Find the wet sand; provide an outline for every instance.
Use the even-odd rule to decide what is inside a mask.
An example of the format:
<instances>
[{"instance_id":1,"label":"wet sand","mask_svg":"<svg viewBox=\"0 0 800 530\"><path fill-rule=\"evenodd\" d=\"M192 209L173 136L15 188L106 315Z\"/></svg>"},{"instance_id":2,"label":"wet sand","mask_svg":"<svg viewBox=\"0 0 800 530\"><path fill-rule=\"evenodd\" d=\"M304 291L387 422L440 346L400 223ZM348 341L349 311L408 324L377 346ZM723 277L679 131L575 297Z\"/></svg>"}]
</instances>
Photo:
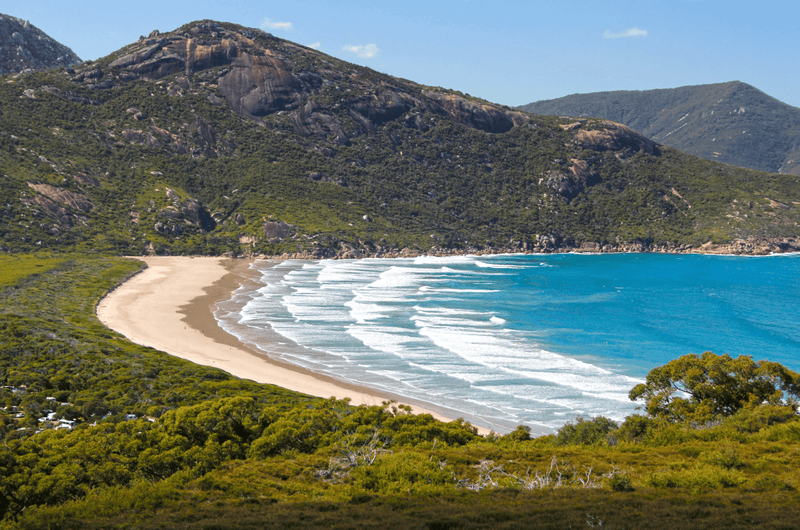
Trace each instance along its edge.
<instances>
[{"instance_id":1,"label":"wet sand","mask_svg":"<svg viewBox=\"0 0 800 530\"><path fill-rule=\"evenodd\" d=\"M97 308L98 317L108 327L122 334L132 341L199 364L219 368L237 377L274 385L313 396L325 398L350 399L353 405L381 405L383 401L393 400L410 405L414 413L430 414L443 421L451 421L454 412L428 405L423 406L400 397L353 385L308 371L300 367L277 361L249 347L219 327L212 313L215 303L226 299L249 275L250 260L201 257L149 257L140 259L148 265L147 269L125 282L101 301ZM478 428L482 434L488 433L488 429Z\"/></svg>"}]
</instances>

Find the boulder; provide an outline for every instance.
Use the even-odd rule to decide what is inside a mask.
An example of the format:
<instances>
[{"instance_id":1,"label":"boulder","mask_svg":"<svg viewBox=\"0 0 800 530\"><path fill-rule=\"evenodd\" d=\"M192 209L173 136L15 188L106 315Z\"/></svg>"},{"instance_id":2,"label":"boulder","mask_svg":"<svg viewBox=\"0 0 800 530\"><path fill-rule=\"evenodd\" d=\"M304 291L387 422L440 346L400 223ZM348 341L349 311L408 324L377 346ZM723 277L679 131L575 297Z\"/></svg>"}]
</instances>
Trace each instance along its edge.
<instances>
[{"instance_id":1,"label":"boulder","mask_svg":"<svg viewBox=\"0 0 800 530\"><path fill-rule=\"evenodd\" d=\"M67 205L71 207L85 212L89 212L94 209L94 204L84 195L61 188L45 184L38 184L28 183L28 186L37 192L56 202Z\"/></svg>"},{"instance_id":2,"label":"boulder","mask_svg":"<svg viewBox=\"0 0 800 530\"><path fill-rule=\"evenodd\" d=\"M263 224L262 231L265 237L279 240L284 239L292 235L295 231L295 227L283 221L279 221L277 222L267 222Z\"/></svg>"}]
</instances>

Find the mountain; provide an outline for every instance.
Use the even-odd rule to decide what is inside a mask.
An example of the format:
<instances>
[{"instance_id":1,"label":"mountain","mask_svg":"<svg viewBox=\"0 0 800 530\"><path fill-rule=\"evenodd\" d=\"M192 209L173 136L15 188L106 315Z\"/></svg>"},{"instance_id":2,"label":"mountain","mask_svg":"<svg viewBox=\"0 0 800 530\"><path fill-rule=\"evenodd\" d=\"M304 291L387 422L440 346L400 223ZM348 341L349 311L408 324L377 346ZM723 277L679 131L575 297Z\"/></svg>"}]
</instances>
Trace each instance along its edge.
<instances>
[{"instance_id":1,"label":"mountain","mask_svg":"<svg viewBox=\"0 0 800 530\"><path fill-rule=\"evenodd\" d=\"M73 66L81 63L80 59L73 53L71 49L59 43L25 20L21 20L8 15L0 14L0 75L11 73L16 73L28 70L43 70L52 68Z\"/></svg>"},{"instance_id":2,"label":"mountain","mask_svg":"<svg viewBox=\"0 0 800 530\"><path fill-rule=\"evenodd\" d=\"M547 115L592 116L620 122L653 140L701 157L737 166L779 173L800 175L800 108L790 106L745 83L735 81L727 83L689 86L672 89L602 92L572 95L557 99L535 102L518 108L528 112Z\"/></svg>"},{"instance_id":3,"label":"mountain","mask_svg":"<svg viewBox=\"0 0 800 530\"><path fill-rule=\"evenodd\" d=\"M157 31L100 60L81 64L76 70L58 69L5 78L0 85L0 249L15 252L43 249L79 252L213 254L287 254L311 257L414 254L423 251L471 252L566 249L681 249L742 239L737 251L758 252L791 248L800 232L800 185L799 178L736 168L698 158L658 144L620 124L604 120L538 116L437 87L429 87L354 65L252 28L202 20L163 34ZM752 238L773 238L767 246L753 247Z\"/></svg>"}]
</instances>

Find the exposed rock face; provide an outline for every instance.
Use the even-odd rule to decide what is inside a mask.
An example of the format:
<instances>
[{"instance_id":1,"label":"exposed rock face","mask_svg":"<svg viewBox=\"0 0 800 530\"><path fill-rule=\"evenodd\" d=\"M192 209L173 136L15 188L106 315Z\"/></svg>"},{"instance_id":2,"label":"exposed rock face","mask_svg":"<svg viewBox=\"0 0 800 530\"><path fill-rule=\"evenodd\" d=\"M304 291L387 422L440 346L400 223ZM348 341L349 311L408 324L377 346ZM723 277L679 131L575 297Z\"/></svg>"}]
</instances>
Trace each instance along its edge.
<instances>
[{"instance_id":1,"label":"exposed rock face","mask_svg":"<svg viewBox=\"0 0 800 530\"><path fill-rule=\"evenodd\" d=\"M82 61L67 47L59 43L31 24L27 21L6 15L0 14L0 75L28 70L43 70L65 66L77 65Z\"/></svg>"},{"instance_id":2,"label":"exposed rock face","mask_svg":"<svg viewBox=\"0 0 800 530\"><path fill-rule=\"evenodd\" d=\"M36 184L28 183L29 187L33 189L42 195L53 201L70 206L72 208L86 212L90 212L95 206L84 195L61 188L45 184Z\"/></svg>"},{"instance_id":3,"label":"exposed rock face","mask_svg":"<svg viewBox=\"0 0 800 530\"><path fill-rule=\"evenodd\" d=\"M183 206L181 210L186 220L200 227L204 230L209 231L213 229L215 224L213 220L197 199L188 199Z\"/></svg>"},{"instance_id":4,"label":"exposed rock face","mask_svg":"<svg viewBox=\"0 0 800 530\"><path fill-rule=\"evenodd\" d=\"M157 231L163 234L170 234L179 235L184 232L182 225L195 226L205 231L210 231L214 229L216 223L205 209L200 201L192 198L187 198L182 201L179 195L172 188L166 188L165 193L172 203L172 205L158 210L158 216L160 220L154 227Z\"/></svg>"},{"instance_id":5,"label":"exposed rock face","mask_svg":"<svg viewBox=\"0 0 800 530\"><path fill-rule=\"evenodd\" d=\"M503 133L518 125L522 124L527 119L523 113L519 112L503 110L495 106L477 103L455 95L427 91L423 94L435 102L441 110L437 113L454 117L459 122L484 131L494 133ZM429 109L435 112L440 109L433 108Z\"/></svg>"},{"instance_id":6,"label":"exposed rock face","mask_svg":"<svg viewBox=\"0 0 800 530\"><path fill-rule=\"evenodd\" d=\"M299 91L301 85L284 62L277 58L269 56L252 56L246 54L234 60L232 70L219 80L219 88L233 110L240 114L261 117L281 110L297 108L302 100L302 95Z\"/></svg>"},{"instance_id":7,"label":"exposed rock face","mask_svg":"<svg viewBox=\"0 0 800 530\"><path fill-rule=\"evenodd\" d=\"M611 121L603 121L603 129L595 130L589 130L579 129L576 133L576 139L587 148L599 151L608 150L620 150L627 149L635 152L640 150L652 155L656 149L656 143L640 134L628 127Z\"/></svg>"},{"instance_id":8,"label":"exposed rock face","mask_svg":"<svg viewBox=\"0 0 800 530\"><path fill-rule=\"evenodd\" d=\"M295 227L283 221L279 221L277 222L267 222L263 225L262 230L265 237L275 241L279 241L292 235L295 231Z\"/></svg>"}]
</instances>

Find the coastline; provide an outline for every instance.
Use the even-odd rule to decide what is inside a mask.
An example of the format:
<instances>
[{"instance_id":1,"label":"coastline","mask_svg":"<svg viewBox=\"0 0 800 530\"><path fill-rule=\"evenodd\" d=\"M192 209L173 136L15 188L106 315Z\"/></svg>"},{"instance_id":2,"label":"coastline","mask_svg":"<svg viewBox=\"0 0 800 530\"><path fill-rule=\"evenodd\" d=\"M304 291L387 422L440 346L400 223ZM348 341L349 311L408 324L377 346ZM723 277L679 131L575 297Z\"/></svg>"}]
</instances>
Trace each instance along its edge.
<instances>
[{"instance_id":1,"label":"coastline","mask_svg":"<svg viewBox=\"0 0 800 530\"><path fill-rule=\"evenodd\" d=\"M570 253L593 254L645 253L668 254L684 254L746 256L765 256L800 253L800 237L765 237L746 239L736 239L726 243L716 244L710 241L698 246L687 244L678 245L670 243L660 245L644 242L607 244L592 242L584 242L579 244L565 240L558 236L537 236L532 244L518 242L512 247L489 247L479 248L471 247L458 249L434 246L427 250L405 248L401 249L382 249L378 247L377 251L364 248L359 249L343 244L341 250L323 249L286 253L279 255L225 253L224 257L242 257L252 259L270 259L281 260L296 259L305 260L379 258L413 258L425 256L444 257L463 255L475 256L509 254L547 254Z\"/></svg>"},{"instance_id":2,"label":"coastline","mask_svg":"<svg viewBox=\"0 0 800 530\"><path fill-rule=\"evenodd\" d=\"M219 368L234 376L276 386L322 398L350 399L353 405L381 405L383 401L393 400L411 406L414 414L429 414L442 421L449 422L458 413L427 403L419 403L402 397L357 386L278 361L254 350L223 330L217 323L212 313L214 304L227 298L249 274L249 266L252 260L209 257L135 257L147 264L147 268L123 283L101 300L95 311L103 324L138 344L151 347L198 364ZM476 425L480 434L487 435L490 430Z\"/></svg>"}]
</instances>

